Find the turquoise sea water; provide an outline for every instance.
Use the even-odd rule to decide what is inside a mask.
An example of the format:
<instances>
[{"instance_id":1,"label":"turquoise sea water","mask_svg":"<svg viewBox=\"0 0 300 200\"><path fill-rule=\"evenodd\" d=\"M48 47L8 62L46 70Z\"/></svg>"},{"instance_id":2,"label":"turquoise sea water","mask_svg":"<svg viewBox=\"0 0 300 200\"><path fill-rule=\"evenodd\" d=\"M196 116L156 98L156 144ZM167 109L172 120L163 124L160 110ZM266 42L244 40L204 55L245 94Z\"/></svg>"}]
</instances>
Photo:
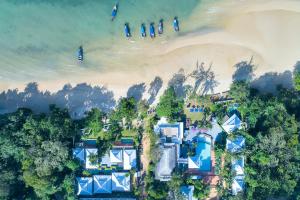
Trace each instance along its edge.
<instances>
[{"instance_id":1,"label":"turquoise sea water","mask_svg":"<svg viewBox=\"0 0 300 200\"><path fill-rule=\"evenodd\" d=\"M160 18L164 19L166 29L165 36L166 38L174 36L172 29L172 20L175 15L179 17L182 32L190 31L186 28L188 23L186 20L193 12L196 7L203 3L203 1L197 0L119 0L119 9L116 20L111 23L111 12L112 8L116 2L115 0L0 0L0 84L4 82L23 81L38 81L53 78L73 71L82 70L73 60L76 60L75 54L79 45L83 45L87 56L91 53L98 51L99 57L110 56L111 47L122 43L125 39L123 29L124 23L128 22L131 28L132 34L134 39L139 40L139 34L140 24L144 23L148 26L150 22L156 22L156 27ZM95 70L101 70L101 62L96 66L94 62L89 65Z\"/></svg>"}]
</instances>

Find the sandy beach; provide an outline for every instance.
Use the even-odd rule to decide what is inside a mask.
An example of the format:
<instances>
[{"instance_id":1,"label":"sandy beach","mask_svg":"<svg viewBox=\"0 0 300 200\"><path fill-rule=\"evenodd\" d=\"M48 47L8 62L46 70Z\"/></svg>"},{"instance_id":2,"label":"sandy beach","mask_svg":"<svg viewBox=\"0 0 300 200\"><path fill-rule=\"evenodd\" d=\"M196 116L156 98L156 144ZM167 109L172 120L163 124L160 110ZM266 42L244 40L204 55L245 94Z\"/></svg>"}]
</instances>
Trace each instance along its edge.
<instances>
[{"instance_id":1,"label":"sandy beach","mask_svg":"<svg viewBox=\"0 0 300 200\"><path fill-rule=\"evenodd\" d=\"M96 47L94 51L89 52L88 57L93 65L101 64L103 68L99 71L96 67L92 67L88 70L79 70L70 74L66 73L62 76L53 76L46 80L42 79L32 80L38 82L40 89L54 92L60 89L67 83L75 84L85 82L92 85L102 85L113 91L116 98L126 95L127 89L134 84L143 83L147 85L157 76L162 77L164 88L172 76L182 68L186 73L190 73L195 67L197 62L204 62L207 66L211 65L216 78L219 83L214 92L227 90L232 80L232 75L235 70L234 65L241 61L249 61L253 56L253 62L257 67L255 73L257 77L267 72L282 72L286 70L292 70L294 65L300 58L300 2L289 0L253 1L224 1L196 9L190 17L190 21L199 24L203 15L213 15L212 20L208 22L206 26L195 31L169 38L158 38L154 41L128 40L120 40L120 45L110 47L109 53L100 56L97 52L97 40L90 48ZM28 81L16 80L12 82L0 82L0 90L6 90L10 88L18 88L22 90Z\"/></svg>"}]
</instances>

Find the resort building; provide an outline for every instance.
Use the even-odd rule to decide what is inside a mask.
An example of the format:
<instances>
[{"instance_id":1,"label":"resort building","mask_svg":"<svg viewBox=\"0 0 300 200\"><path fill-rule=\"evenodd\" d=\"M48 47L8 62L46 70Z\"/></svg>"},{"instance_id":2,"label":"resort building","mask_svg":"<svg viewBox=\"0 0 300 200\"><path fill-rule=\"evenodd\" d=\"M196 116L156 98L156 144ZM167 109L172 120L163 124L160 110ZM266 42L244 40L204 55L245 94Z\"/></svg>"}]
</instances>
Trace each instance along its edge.
<instances>
[{"instance_id":1,"label":"resort building","mask_svg":"<svg viewBox=\"0 0 300 200\"><path fill-rule=\"evenodd\" d=\"M196 200L198 199L193 196L194 192L194 186L181 186L180 189L180 191L182 195L184 200Z\"/></svg>"},{"instance_id":2,"label":"resort building","mask_svg":"<svg viewBox=\"0 0 300 200\"><path fill-rule=\"evenodd\" d=\"M232 160L232 169L235 176L243 176L244 174L244 156L239 156L241 157L235 158Z\"/></svg>"},{"instance_id":3,"label":"resort building","mask_svg":"<svg viewBox=\"0 0 300 200\"><path fill-rule=\"evenodd\" d=\"M94 147L92 149L89 145L88 147L77 147L73 149L73 157L79 160L86 170L87 169L94 170L98 169L102 166L110 167L113 166L118 166L118 167L123 169L124 170L129 170L134 169L137 167L137 163L136 158L137 158L136 149L133 149L132 146L120 147L114 147L107 153L101 158L101 163L97 160L93 159L91 161L91 156L97 155L98 153L98 149Z\"/></svg>"},{"instance_id":4,"label":"resort building","mask_svg":"<svg viewBox=\"0 0 300 200\"><path fill-rule=\"evenodd\" d=\"M130 178L131 178L129 173L121 172L114 172L110 175L94 175L91 177L77 177L77 195L80 196L95 196L99 195L110 194L114 192L130 192L131 188L130 183Z\"/></svg>"},{"instance_id":5,"label":"resort building","mask_svg":"<svg viewBox=\"0 0 300 200\"><path fill-rule=\"evenodd\" d=\"M92 156L97 156L98 154L98 149L96 148L86 148L85 151L85 168L88 169L96 169L98 168L98 164L99 164L98 160L94 161L91 160Z\"/></svg>"},{"instance_id":6,"label":"resort building","mask_svg":"<svg viewBox=\"0 0 300 200\"><path fill-rule=\"evenodd\" d=\"M78 186L77 191L77 195L92 195L93 193L93 178L91 177L79 177L75 178L77 179L77 184Z\"/></svg>"},{"instance_id":7,"label":"resort building","mask_svg":"<svg viewBox=\"0 0 300 200\"><path fill-rule=\"evenodd\" d=\"M245 175L244 172L244 156L241 156L232 160L232 169L235 176L234 176L232 184L232 194L235 195L239 192L243 191L245 183L244 180Z\"/></svg>"},{"instance_id":8,"label":"resort building","mask_svg":"<svg viewBox=\"0 0 300 200\"><path fill-rule=\"evenodd\" d=\"M93 178L93 180L94 194L101 194L108 193L112 193L112 180L111 175L94 175Z\"/></svg>"},{"instance_id":9,"label":"resort building","mask_svg":"<svg viewBox=\"0 0 300 200\"><path fill-rule=\"evenodd\" d=\"M222 126L225 131L229 134L233 132L242 128L242 122L236 114L233 114L230 118L225 121Z\"/></svg>"},{"instance_id":10,"label":"resort building","mask_svg":"<svg viewBox=\"0 0 300 200\"><path fill-rule=\"evenodd\" d=\"M236 153L242 151L245 146L245 138L242 136L238 136L232 139L226 139L226 150L231 153Z\"/></svg>"},{"instance_id":11,"label":"resort building","mask_svg":"<svg viewBox=\"0 0 300 200\"><path fill-rule=\"evenodd\" d=\"M125 192L131 191L130 190L130 175L127 173L118 172L114 172L111 177L112 183L112 191Z\"/></svg>"},{"instance_id":12,"label":"resort building","mask_svg":"<svg viewBox=\"0 0 300 200\"><path fill-rule=\"evenodd\" d=\"M244 180L244 176L237 176L233 178L232 187L232 193L233 195L237 195L238 193L243 191L244 190L245 182Z\"/></svg>"},{"instance_id":13,"label":"resort building","mask_svg":"<svg viewBox=\"0 0 300 200\"><path fill-rule=\"evenodd\" d=\"M184 129L184 125L183 122L169 123L168 123L166 118L164 117L163 116L154 128L154 132L158 135L159 135L163 143L167 142L170 143L181 144L182 142Z\"/></svg>"},{"instance_id":14,"label":"resort building","mask_svg":"<svg viewBox=\"0 0 300 200\"><path fill-rule=\"evenodd\" d=\"M159 162L157 163L155 173L155 179L157 179L161 181L167 181L171 180L171 175L173 170L176 166L176 146L174 145L163 145L165 146L161 146L162 155Z\"/></svg>"},{"instance_id":15,"label":"resort building","mask_svg":"<svg viewBox=\"0 0 300 200\"><path fill-rule=\"evenodd\" d=\"M182 144L184 126L183 122L169 123L168 123L166 118L162 117L155 126L154 128L154 132L160 137L160 145L161 157L159 161L156 166L155 175L155 179L162 181L169 181L171 178L172 171L173 171L177 164L177 160L179 159L180 155L180 144Z\"/></svg>"}]
</instances>

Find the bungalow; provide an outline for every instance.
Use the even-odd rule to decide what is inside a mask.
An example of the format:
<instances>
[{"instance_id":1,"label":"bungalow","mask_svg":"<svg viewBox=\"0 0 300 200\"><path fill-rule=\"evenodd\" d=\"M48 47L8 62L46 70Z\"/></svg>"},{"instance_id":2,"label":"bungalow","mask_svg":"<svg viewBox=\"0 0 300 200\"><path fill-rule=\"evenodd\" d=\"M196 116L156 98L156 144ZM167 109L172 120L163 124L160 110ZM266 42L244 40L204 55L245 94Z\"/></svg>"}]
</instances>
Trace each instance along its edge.
<instances>
[{"instance_id":1,"label":"bungalow","mask_svg":"<svg viewBox=\"0 0 300 200\"><path fill-rule=\"evenodd\" d=\"M161 157L157 165L156 166L155 175L155 179L162 181L168 181L171 179L171 175L174 168L175 168L180 155L180 144L182 144L183 135L184 131L184 127L183 122L169 123L168 123L166 118L162 117L154 127L154 132L158 135L160 136L160 143Z\"/></svg>"},{"instance_id":2,"label":"bungalow","mask_svg":"<svg viewBox=\"0 0 300 200\"><path fill-rule=\"evenodd\" d=\"M110 175L95 175L92 177L77 177L77 195L80 196L93 196L101 194L110 194L113 192L129 192L131 188L130 187L130 175L129 173L119 172L114 172Z\"/></svg>"},{"instance_id":3,"label":"bungalow","mask_svg":"<svg viewBox=\"0 0 300 200\"><path fill-rule=\"evenodd\" d=\"M93 178L91 177L79 177L75 178L77 179L77 187L78 185L77 191L77 195L92 195L93 193Z\"/></svg>"},{"instance_id":4,"label":"bungalow","mask_svg":"<svg viewBox=\"0 0 300 200\"><path fill-rule=\"evenodd\" d=\"M137 163L136 158L136 150L134 149L124 149L123 154L123 169L126 170L131 170L132 168L136 168Z\"/></svg>"},{"instance_id":5,"label":"bungalow","mask_svg":"<svg viewBox=\"0 0 300 200\"><path fill-rule=\"evenodd\" d=\"M244 156L241 156L232 160L232 169L235 176L243 176L244 174Z\"/></svg>"},{"instance_id":6,"label":"bungalow","mask_svg":"<svg viewBox=\"0 0 300 200\"><path fill-rule=\"evenodd\" d=\"M124 148L114 148L107 153L101 158L101 162L99 164L98 160L91 159L93 155L97 155L99 149L95 148L88 148L78 147L73 149L73 157L77 159L84 165L85 169L98 169L99 165L106 165L107 167L111 167L112 165L116 165L124 169L125 170L130 170L137 167L136 154L136 149L128 148L130 149Z\"/></svg>"},{"instance_id":7,"label":"bungalow","mask_svg":"<svg viewBox=\"0 0 300 200\"><path fill-rule=\"evenodd\" d=\"M239 156L241 157L235 158L232 161L232 170L234 174L232 185L232 194L235 195L240 192L244 190L245 183L244 178L245 178L244 169L244 156Z\"/></svg>"},{"instance_id":8,"label":"bungalow","mask_svg":"<svg viewBox=\"0 0 300 200\"><path fill-rule=\"evenodd\" d=\"M236 114L233 115L228 119L224 122L222 126L225 131L229 134L233 132L242 128L242 122Z\"/></svg>"},{"instance_id":9,"label":"bungalow","mask_svg":"<svg viewBox=\"0 0 300 200\"><path fill-rule=\"evenodd\" d=\"M93 178L94 194L113 193L112 192L112 180L111 175L94 175Z\"/></svg>"},{"instance_id":10,"label":"bungalow","mask_svg":"<svg viewBox=\"0 0 300 200\"><path fill-rule=\"evenodd\" d=\"M235 153L239 152L243 150L245 146L245 138L242 136L238 136L232 139L226 139L226 147L227 151L232 152L230 153Z\"/></svg>"},{"instance_id":11,"label":"bungalow","mask_svg":"<svg viewBox=\"0 0 300 200\"><path fill-rule=\"evenodd\" d=\"M181 186L180 189L181 194L182 194L184 200L196 200L198 199L193 196L194 190L194 186Z\"/></svg>"},{"instance_id":12,"label":"bungalow","mask_svg":"<svg viewBox=\"0 0 300 200\"><path fill-rule=\"evenodd\" d=\"M163 142L169 142L179 144L183 143L182 142L184 130L184 127L183 122L169 123L168 123L166 118L164 117L162 117L154 127L154 132L158 135L160 136L161 140L163 140Z\"/></svg>"},{"instance_id":13,"label":"bungalow","mask_svg":"<svg viewBox=\"0 0 300 200\"><path fill-rule=\"evenodd\" d=\"M245 186L244 176L237 176L233 178L232 187L232 193L233 195L237 195L238 193L243 191Z\"/></svg>"},{"instance_id":14,"label":"bungalow","mask_svg":"<svg viewBox=\"0 0 300 200\"><path fill-rule=\"evenodd\" d=\"M113 172L111 178L112 176L112 191L125 192L131 191L130 190L130 177L129 173L117 172Z\"/></svg>"},{"instance_id":15,"label":"bungalow","mask_svg":"<svg viewBox=\"0 0 300 200\"><path fill-rule=\"evenodd\" d=\"M96 148L86 148L85 151L85 156L86 154L85 161L85 168L88 169L97 169L98 167L98 160L94 161L91 160L92 156L97 156L98 152L98 149Z\"/></svg>"}]
</instances>

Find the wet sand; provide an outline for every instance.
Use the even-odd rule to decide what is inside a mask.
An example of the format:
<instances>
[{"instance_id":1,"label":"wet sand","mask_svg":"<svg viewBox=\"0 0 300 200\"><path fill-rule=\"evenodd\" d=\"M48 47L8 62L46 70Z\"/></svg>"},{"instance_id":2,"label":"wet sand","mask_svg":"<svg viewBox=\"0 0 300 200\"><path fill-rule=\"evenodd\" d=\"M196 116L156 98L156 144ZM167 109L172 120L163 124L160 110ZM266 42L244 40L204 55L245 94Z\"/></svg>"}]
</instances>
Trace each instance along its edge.
<instances>
[{"instance_id":1,"label":"wet sand","mask_svg":"<svg viewBox=\"0 0 300 200\"><path fill-rule=\"evenodd\" d=\"M94 85L102 85L113 91L116 97L125 96L128 88L136 83L143 83L147 85L157 76L163 78L165 88L168 81L181 67L188 74L195 68L197 61L206 63L206 65L212 64L212 70L215 74L219 85L215 88L215 92L223 91L228 89L232 80L232 75L235 70L234 65L241 61L249 61L253 56L253 62L257 67L255 73L257 77L267 72L281 72L292 69L294 65L300 58L300 2L287 0L269 1L254 1L235 1L226 1L213 4L195 11L190 17L191 22L200 20L205 13L213 16L206 26L194 31L174 37L159 37L153 41L149 38L145 41L135 38L131 40L120 39L119 45L113 45L106 54L99 55L97 48L98 40L88 48L93 49L86 57L92 61L88 64L89 70L80 70L70 73L66 72L63 76L55 76L48 79L32 80L38 82L40 89L54 92L67 83L74 84L84 82ZM5 90L9 88L18 88L22 90L26 83L20 79L13 82L0 82L0 90ZM96 66L98 65L104 66L99 70Z\"/></svg>"}]
</instances>

